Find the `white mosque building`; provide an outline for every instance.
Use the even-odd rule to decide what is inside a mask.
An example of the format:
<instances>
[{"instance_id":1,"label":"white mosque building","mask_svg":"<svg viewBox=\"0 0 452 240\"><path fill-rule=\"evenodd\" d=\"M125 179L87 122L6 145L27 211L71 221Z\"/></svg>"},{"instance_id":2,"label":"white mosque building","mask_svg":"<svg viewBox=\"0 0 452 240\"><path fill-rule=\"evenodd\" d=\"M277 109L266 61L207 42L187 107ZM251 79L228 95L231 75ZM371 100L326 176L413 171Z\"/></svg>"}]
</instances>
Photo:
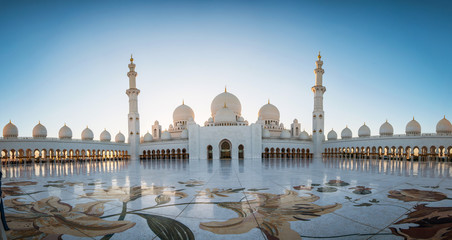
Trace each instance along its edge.
<instances>
[{"instance_id":1,"label":"white mosque building","mask_svg":"<svg viewBox=\"0 0 452 240\"><path fill-rule=\"evenodd\" d=\"M143 135L140 131L140 121L138 109L138 96L140 91L136 86L135 64L132 57L128 66L129 88L125 91L129 98L128 132L124 134L119 132L112 141L110 133L105 129L100 135L100 141L93 140L93 132L87 127L81 134L81 139L74 139L71 129L65 125L59 130L58 138L48 138L46 129L40 122L35 126L31 137L19 137L19 129L10 121L3 129L3 138L0 138L0 149L3 162L42 159L42 160L115 159L230 159L279 158L343 157L409 159L427 160L432 159L450 161L452 157L452 124L444 117L436 124L436 133L422 133L420 124L414 119L408 122L403 135L395 135L392 125L387 121L382 124L377 135L372 136L370 128L365 124L358 129L358 137L353 137L352 130L347 127L341 131L340 139L334 130L329 131L325 139L325 114L323 110L323 95L327 89L323 85L323 62L319 53L315 70L315 84L312 88L314 95L314 107L312 115L312 134L301 130L301 125L296 118L288 129L280 121L280 113L277 107L269 102L259 109L257 122L251 123L241 115L241 102L236 96L226 90L215 97L211 104L211 117L202 124L196 123L194 110L184 103L176 108L173 113L173 123L164 131L157 120L149 131Z\"/></svg>"}]
</instances>

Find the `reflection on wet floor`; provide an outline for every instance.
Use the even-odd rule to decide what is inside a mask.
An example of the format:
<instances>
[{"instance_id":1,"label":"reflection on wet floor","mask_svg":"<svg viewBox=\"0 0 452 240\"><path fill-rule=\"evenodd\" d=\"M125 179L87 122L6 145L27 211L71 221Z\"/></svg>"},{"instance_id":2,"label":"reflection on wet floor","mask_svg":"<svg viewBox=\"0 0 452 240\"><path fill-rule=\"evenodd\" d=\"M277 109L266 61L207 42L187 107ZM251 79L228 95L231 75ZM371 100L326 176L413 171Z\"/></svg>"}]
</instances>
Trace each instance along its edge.
<instances>
[{"instance_id":1,"label":"reflection on wet floor","mask_svg":"<svg viewBox=\"0 0 452 240\"><path fill-rule=\"evenodd\" d=\"M12 229L8 234L11 239L34 239L83 237L95 239L173 239L175 235L187 239L385 239L452 239L452 194L451 163L431 161L424 162L375 159L351 159L339 158L311 159L275 159L211 160L187 159L124 161L117 160L55 163L11 164L3 165L2 191L8 196L4 199L7 221Z\"/></svg>"},{"instance_id":2,"label":"reflection on wet floor","mask_svg":"<svg viewBox=\"0 0 452 240\"><path fill-rule=\"evenodd\" d=\"M451 163L430 161L417 162L394 160L370 159L349 159L345 158L339 159L328 158L320 160L306 159L288 159L274 158L276 159L214 160L190 160L186 159L160 160L141 160L140 164L144 169L157 170L165 169L183 171L188 169L191 161L201 164L205 163L207 167L207 172L212 173L214 170L214 162L218 162L221 169L228 169L237 165L239 172L245 172L246 162L253 161L252 168L260 167L266 170L280 170L287 169L308 168L312 165L313 161L321 161L325 169L338 169L352 171L395 175L400 176L443 177L451 178L452 174ZM77 175L90 175L98 173L119 172L126 170L131 161L127 160L122 161L114 160L107 160L105 161L69 162L61 163L46 162L22 164L6 165L2 166L3 178L44 177L66 176Z\"/></svg>"}]
</instances>

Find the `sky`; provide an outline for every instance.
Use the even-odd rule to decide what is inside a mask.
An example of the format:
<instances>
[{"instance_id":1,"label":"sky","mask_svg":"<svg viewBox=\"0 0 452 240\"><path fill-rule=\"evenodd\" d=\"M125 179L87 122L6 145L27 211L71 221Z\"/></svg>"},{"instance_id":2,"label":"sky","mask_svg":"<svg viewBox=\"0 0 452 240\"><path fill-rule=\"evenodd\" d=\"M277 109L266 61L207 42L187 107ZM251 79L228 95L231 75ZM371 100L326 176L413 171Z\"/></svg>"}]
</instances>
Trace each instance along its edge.
<instances>
[{"instance_id":1,"label":"sky","mask_svg":"<svg viewBox=\"0 0 452 240\"><path fill-rule=\"evenodd\" d=\"M317 54L321 51L325 71L323 83L327 90L324 95L325 130L335 129L339 133L347 125L357 137L358 128L365 122L371 129L373 135L377 135L380 125L387 120L393 125L395 134L403 134L407 122L414 117L421 124L423 133L434 133L437 122L445 115L450 121L452 117L451 93L452 85L452 1L342 1L330 0L308 1L139 1L51 1L17 0L13 1L0 1L0 89L0 125L4 126L11 120L19 129L19 137L31 136L33 127L40 121L47 129L49 137L57 137L59 129L66 123L72 130L74 138L80 138L81 131L88 125L93 131L96 140L105 128L114 136L118 131L127 132L128 97L125 92L128 87L127 66L132 52L138 73L137 86L141 91L138 98L142 135L150 129L155 120L159 120L165 130L171 124L173 110L184 101L195 111L195 121L202 126L210 116L210 103L225 87L241 100L243 117L251 123L256 122L259 109L269 100L280 109L281 121L288 128L296 117L306 131L311 132L312 126L314 71Z\"/></svg>"}]
</instances>

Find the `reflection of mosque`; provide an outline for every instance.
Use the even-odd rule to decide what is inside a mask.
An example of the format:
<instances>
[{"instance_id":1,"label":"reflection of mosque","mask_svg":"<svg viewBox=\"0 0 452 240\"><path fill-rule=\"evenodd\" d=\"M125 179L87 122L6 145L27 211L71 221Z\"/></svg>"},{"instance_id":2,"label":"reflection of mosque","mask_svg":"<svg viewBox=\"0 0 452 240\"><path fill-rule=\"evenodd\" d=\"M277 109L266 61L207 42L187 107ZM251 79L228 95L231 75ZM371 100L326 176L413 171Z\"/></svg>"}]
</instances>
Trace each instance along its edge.
<instances>
[{"instance_id":1,"label":"reflection of mosque","mask_svg":"<svg viewBox=\"0 0 452 240\"><path fill-rule=\"evenodd\" d=\"M173 111L173 122L165 131L157 120L144 135L140 130L140 121L138 109L138 96L140 91L136 86L135 64L132 57L129 66L129 88L126 92L129 98L128 131L126 135L118 133L112 143L110 133L105 129L100 135L100 141L95 141L93 131L87 127L81 134L81 140L72 140L72 130L65 124L59 131L59 138L47 138L47 129L40 123L33 129L33 137L18 137L18 128L11 122L4 127L0 145L2 161L31 161L36 159L53 161L122 159L131 157L133 159L238 159L261 158L280 158L284 159L309 158L314 156L335 157L351 157L366 159L393 159L426 160L437 159L449 161L452 155L452 124L444 117L436 124L436 133L421 133L421 126L414 118L406 125L405 134L395 135L392 125L387 121L382 124L378 136L371 136L371 128L365 124L358 129L358 137L353 137L352 130L347 127L341 131L340 139L335 131L331 130L325 139L325 122L326 116L323 110L323 98L326 88L323 84L323 62L319 53L315 70L315 84L311 89L314 94L314 106L312 114L312 132L301 131L302 124L295 118L288 129L280 121L280 111L269 101L259 109L257 122L251 123L241 115L242 106L240 100L233 94L226 90L215 97L211 103L211 116L202 126L196 123L194 111L184 102Z\"/></svg>"},{"instance_id":2,"label":"reflection of mosque","mask_svg":"<svg viewBox=\"0 0 452 240\"><path fill-rule=\"evenodd\" d=\"M37 163L31 164L26 164L8 165L4 166L2 172L4 173L4 177L9 178L43 177L52 177L85 175L89 175L99 173L109 173L107 174L117 173L128 168L127 167L128 161L123 161L107 160L103 161L97 160L92 161L82 161L78 162L74 161L60 162L50 162L47 164L41 164Z\"/></svg>"}]
</instances>

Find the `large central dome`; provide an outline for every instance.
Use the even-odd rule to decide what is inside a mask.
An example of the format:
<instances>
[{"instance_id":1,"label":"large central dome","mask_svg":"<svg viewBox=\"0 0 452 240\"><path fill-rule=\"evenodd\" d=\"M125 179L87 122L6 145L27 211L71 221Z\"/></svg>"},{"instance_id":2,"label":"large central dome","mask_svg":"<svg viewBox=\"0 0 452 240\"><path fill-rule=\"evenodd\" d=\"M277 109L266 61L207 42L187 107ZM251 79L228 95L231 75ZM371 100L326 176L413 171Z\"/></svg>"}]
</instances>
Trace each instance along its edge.
<instances>
[{"instance_id":1,"label":"large central dome","mask_svg":"<svg viewBox=\"0 0 452 240\"><path fill-rule=\"evenodd\" d=\"M213 100L211 104L211 113L214 118L217 112L218 111L223 108L226 103L227 108L228 108L233 111L236 115L241 116L241 104L238 98L234 95L230 93L225 90L226 91L216 96Z\"/></svg>"}]
</instances>

